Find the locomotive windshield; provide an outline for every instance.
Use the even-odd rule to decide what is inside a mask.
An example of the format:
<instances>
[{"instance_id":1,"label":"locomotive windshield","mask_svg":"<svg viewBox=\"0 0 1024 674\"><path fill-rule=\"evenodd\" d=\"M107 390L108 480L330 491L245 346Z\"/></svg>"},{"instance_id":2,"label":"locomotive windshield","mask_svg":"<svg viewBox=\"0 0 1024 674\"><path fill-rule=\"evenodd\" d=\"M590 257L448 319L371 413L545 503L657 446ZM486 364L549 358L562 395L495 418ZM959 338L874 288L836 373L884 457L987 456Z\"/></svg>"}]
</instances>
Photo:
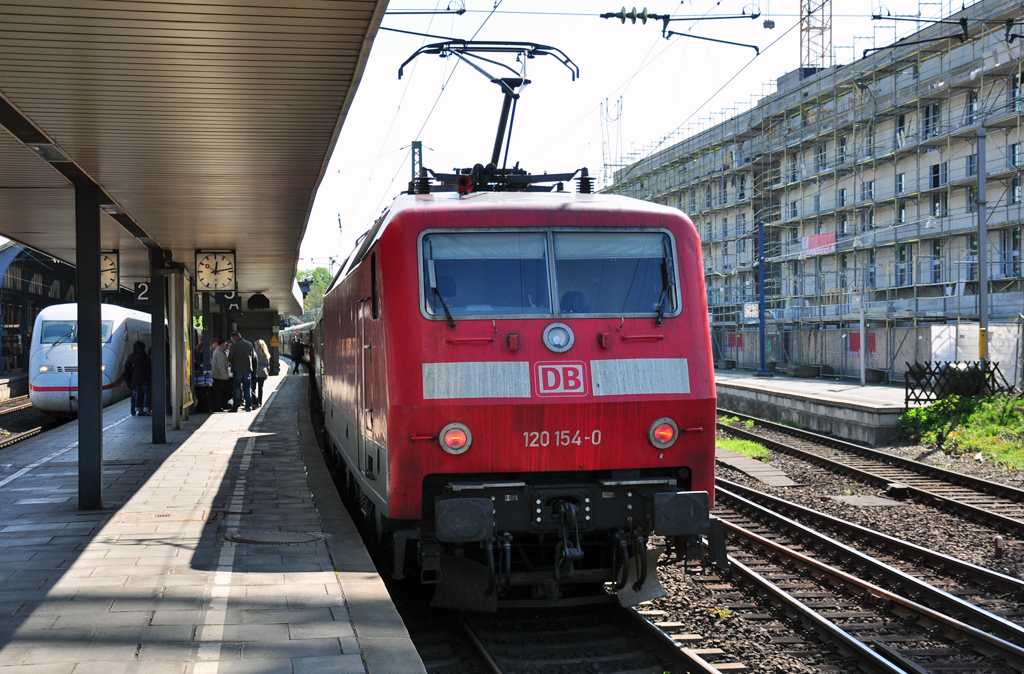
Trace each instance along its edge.
<instances>
[{"instance_id":1,"label":"locomotive windshield","mask_svg":"<svg viewBox=\"0 0 1024 674\"><path fill-rule=\"evenodd\" d=\"M559 295L559 309L562 314L633 314L671 312L674 299L669 271L671 267L670 242L665 233L629 232L585 232L579 233L557 232L553 234L556 281Z\"/></svg>"},{"instance_id":2,"label":"locomotive windshield","mask_svg":"<svg viewBox=\"0 0 1024 674\"><path fill-rule=\"evenodd\" d=\"M460 232L428 233L422 237L423 294L427 312L435 316L560 315L663 315L676 312L677 298L673 281L676 277L671 238L665 232L623 231L553 231L549 232ZM557 297L554 309L551 297Z\"/></svg>"},{"instance_id":3,"label":"locomotive windshield","mask_svg":"<svg viewBox=\"0 0 1024 674\"><path fill-rule=\"evenodd\" d=\"M495 314L551 314L551 305L549 289L546 234L542 233L435 233L423 237L424 279L428 310L435 315L443 314L445 304L452 315Z\"/></svg>"},{"instance_id":4,"label":"locomotive windshield","mask_svg":"<svg viewBox=\"0 0 1024 674\"><path fill-rule=\"evenodd\" d=\"M40 339L41 344L77 343L77 321L71 320L63 320L61 321L43 321L40 328L41 332ZM113 329L113 321L101 321L101 340L104 344L110 341Z\"/></svg>"}]
</instances>

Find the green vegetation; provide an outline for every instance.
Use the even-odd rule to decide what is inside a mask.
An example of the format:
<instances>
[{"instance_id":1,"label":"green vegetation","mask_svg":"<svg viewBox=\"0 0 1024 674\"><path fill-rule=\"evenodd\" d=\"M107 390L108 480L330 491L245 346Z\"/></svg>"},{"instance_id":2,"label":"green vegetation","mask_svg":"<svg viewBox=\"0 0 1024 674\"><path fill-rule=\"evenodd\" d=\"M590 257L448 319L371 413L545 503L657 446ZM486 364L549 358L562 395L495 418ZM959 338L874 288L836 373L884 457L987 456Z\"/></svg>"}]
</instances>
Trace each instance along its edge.
<instances>
[{"instance_id":1,"label":"green vegetation","mask_svg":"<svg viewBox=\"0 0 1024 674\"><path fill-rule=\"evenodd\" d=\"M728 424L732 424L738 422L739 418L735 416L724 416L719 420L723 423Z\"/></svg>"},{"instance_id":2,"label":"green vegetation","mask_svg":"<svg viewBox=\"0 0 1024 674\"><path fill-rule=\"evenodd\" d=\"M754 428L755 422L753 419L749 419L745 421L744 420L743 424L747 430L750 430Z\"/></svg>"},{"instance_id":3,"label":"green vegetation","mask_svg":"<svg viewBox=\"0 0 1024 674\"><path fill-rule=\"evenodd\" d=\"M731 438L718 438L716 441L716 446L722 449L731 451L765 462L769 460L770 456L770 452L762 445L753 441L743 439Z\"/></svg>"},{"instance_id":4,"label":"green vegetation","mask_svg":"<svg viewBox=\"0 0 1024 674\"><path fill-rule=\"evenodd\" d=\"M927 407L910 409L900 417L897 430L901 438L936 446L944 450L964 454L980 454L994 463L1007 469L1018 470L1024 468L1024 401L1011 395L1002 394L993 396L972 398L952 395Z\"/></svg>"},{"instance_id":5,"label":"green vegetation","mask_svg":"<svg viewBox=\"0 0 1024 674\"><path fill-rule=\"evenodd\" d=\"M304 300L304 314L300 317L295 317L295 323L313 322L322 307L323 297L332 279L327 268L319 267L312 270L301 270L296 273L296 280L301 282L307 280L311 282L310 289Z\"/></svg>"},{"instance_id":6,"label":"green vegetation","mask_svg":"<svg viewBox=\"0 0 1024 674\"><path fill-rule=\"evenodd\" d=\"M708 609L709 613L714 616L723 620L728 620L731 616L732 613L730 609L726 608L716 608L712 609Z\"/></svg>"}]
</instances>

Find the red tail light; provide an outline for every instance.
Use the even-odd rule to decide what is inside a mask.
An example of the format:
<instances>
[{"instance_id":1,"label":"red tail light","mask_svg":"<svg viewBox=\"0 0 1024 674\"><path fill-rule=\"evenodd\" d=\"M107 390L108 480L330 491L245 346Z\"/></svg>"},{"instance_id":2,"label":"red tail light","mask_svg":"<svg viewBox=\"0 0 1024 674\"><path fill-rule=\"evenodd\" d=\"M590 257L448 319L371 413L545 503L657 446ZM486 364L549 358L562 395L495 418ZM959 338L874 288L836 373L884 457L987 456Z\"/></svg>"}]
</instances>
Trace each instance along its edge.
<instances>
[{"instance_id":1,"label":"red tail light","mask_svg":"<svg viewBox=\"0 0 1024 674\"><path fill-rule=\"evenodd\" d=\"M649 440L657 449L664 449L670 447L677 439L679 432L678 425L671 418L663 417L653 422L649 429Z\"/></svg>"},{"instance_id":2,"label":"red tail light","mask_svg":"<svg viewBox=\"0 0 1024 674\"><path fill-rule=\"evenodd\" d=\"M439 435L439 443L442 449L448 453L455 455L461 454L468 450L472 443L472 435L468 428L464 424L458 423L451 423L444 427Z\"/></svg>"}]
</instances>

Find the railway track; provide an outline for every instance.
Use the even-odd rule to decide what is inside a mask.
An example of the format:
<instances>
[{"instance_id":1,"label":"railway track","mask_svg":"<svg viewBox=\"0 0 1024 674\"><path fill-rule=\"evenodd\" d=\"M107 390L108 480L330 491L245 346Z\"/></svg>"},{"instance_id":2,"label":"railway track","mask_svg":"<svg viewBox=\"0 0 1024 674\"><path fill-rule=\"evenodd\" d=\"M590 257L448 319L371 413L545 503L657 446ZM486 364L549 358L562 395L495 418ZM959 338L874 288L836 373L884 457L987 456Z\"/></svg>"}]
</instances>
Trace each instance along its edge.
<instances>
[{"instance_id":1,"label":"railway track","mask_svg":"<svg viewBox=\"0 0 1024 674\"><path fill-rule=\"evenodd\" d=\"M546 609L539 611L521 609L502 611L493 615L463 614L462 627L487 666L487 674L554 674L568 671L627 674L700 673L708 674L746 669L741 663L723 662L712 664L709 660L722 658L725 654L721 649L692 649L681 645L671 636L632 610L608 604L579 608Z\"/></svg>"},{"instance_id":2,"label":"railway track","mask_svg":"<svg viewBox=\"0 0 1024 674\"><path fill-rule=\"evenodd\" d=\"M1024 671L1024 647L971 625L984 611L977 609L971 614L963 602L936 587L918 581L913 592L902 586L903 594L860 578L830 562L852 552L848 547L843 554L822 543L820 534L784 525L761 511L755 520L750 506L739 507L738 497L721 491L729 505L715 507L736 547L731 547L732 579L740 579L842 653L854 658L867 671L924 673L935 671ZM813 638L783 637L797 653L806 654L821 650ZM925 604L943 594L960 612L955 616ZM867 567L862 558L851 554L847 564L856 567L861 575L878 576L878 566ZM1001 624L1003 633L1020 631L1020 626L990 615L986 624ZM895 568L879 580L884 582L894 574Z\"/></svg>"},{"instance_id":3,"label":"railway track","mask_svg":"<svg viewBox=\"0 0 1024 674\"><path fill-rule=\"evenodd\" d=\"M25 409L31 408L32 404L29 400L29 396L22 396L9 399L0 402L0 416Z\"/></svg>"},{"instance_id":4,"label":"railway track","mask_svg":"<svg viewBox=\"0 0 1024 674\"><path fill-rule=\"evenodd\" d=\"M636 611L605 603L573 607L524 609L501 609L494 615L428 607L430 589L388 580L389 589L428 674L568 674L578 672L609 674L725 674L748 669L745 665L730 660L723 649L700 647L701 635L671 634L672 622L660 628Z\"/></svg>"},{"instance_id":5,"label":"railway track","mask_svg":"<svg viewBox=\"0 0 1024 674\"><path fill-rule=\"evenodd\" d=\"M719 409L719 413L754 422L751 429L719 421L717 425L723 432L757 442L771 449L794 456L836 472L848 475L894 493L901 493L991 525L998 530L1024 535L1024 490L914 461L877 450L750 416Z\"/></svg>"}]
</instances>

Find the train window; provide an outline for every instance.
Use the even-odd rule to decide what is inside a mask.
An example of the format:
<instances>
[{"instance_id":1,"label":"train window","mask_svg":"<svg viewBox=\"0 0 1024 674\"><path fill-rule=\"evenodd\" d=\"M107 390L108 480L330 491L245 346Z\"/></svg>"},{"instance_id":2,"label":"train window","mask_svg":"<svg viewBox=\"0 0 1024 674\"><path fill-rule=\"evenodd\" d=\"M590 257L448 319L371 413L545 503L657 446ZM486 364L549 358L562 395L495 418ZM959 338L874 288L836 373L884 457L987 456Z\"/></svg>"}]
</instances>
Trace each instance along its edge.
<instances>
[{"instance_id":1,"label":"train window","mask_svg":"<svg viewBox=\"0 0 1024 674\"><path fill-rule=\"evenodd\" d=\"M42 321L40 341L43 344L73 343L77 341L77 321L67 320L63 321ZM101 321L101 340L105 343L110 342L113 330L113 321Z\"/></svg>"},{"instance_id":2,"label":"train window","mask_svg":"<svg viewBox=\"0 0 1024 674\"><path fill-rule=\"evenodd\" d=\"M673 279L676 275L671 253L671 242L666 234L658 232L557 232L553 234L556 279L559 297L559 310L561 314L663 314L674 312L676 299Z\"/></svg>"},{"instance_id":3,"label":"train window","mask_svg":"<svg viewBox=\"0 0 1024 674\"><path fill-rule=\"evenodd\" d=\"M546 233L505 232L468 233L431 233L422 238L424 296L428 312L443 316L447 311L452 315L498 315L551 314Z\"/></svg>"}]
</instances>

